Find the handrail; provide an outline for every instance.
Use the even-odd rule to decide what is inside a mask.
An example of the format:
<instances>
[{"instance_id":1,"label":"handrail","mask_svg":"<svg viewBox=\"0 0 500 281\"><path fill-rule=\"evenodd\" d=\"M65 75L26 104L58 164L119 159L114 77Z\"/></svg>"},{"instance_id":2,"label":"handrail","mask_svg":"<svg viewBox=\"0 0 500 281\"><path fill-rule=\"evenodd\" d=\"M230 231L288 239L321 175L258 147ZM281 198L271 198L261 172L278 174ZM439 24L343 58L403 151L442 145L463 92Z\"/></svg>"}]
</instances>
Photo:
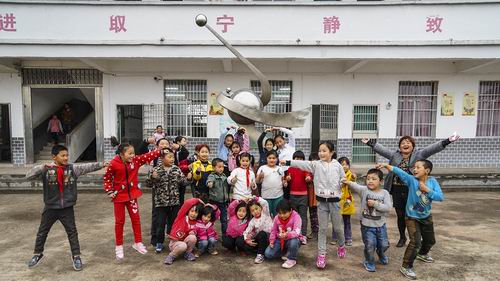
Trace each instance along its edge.
<instances>
[{"instance_id":1,"label":"handrail","mask_svg":"<svg viewBox=\"0 0 500 281\"><path fill-rule=\"evenodd\" d=\"M93 135L91 131L95 131L95 112L90 112L84 120L75 127L70 133L66 135L66 145L68 149L68 162L75 162L86 149L90 143L95 139L95 132Z\"/></svg>"}]
</instances>

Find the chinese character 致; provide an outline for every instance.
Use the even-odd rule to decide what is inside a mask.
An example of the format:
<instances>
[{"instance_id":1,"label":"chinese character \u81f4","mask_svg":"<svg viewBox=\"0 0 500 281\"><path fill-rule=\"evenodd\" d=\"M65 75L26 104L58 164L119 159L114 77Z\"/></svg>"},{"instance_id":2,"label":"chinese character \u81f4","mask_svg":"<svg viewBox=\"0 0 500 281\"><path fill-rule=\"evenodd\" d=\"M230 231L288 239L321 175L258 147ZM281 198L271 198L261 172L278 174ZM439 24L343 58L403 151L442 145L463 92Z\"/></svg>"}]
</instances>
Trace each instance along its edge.
<instances>
[{"instance_id":1,"label":"chinese character \u81f4","mask_svg":"<svg viewBox=\"0 0 500 281\"><path fill-rule=\"evenodd\" d=\"M234 25L234 17L229 17L225 14L221 17L217 17L217 21L216 24L219 25L223 25L223 27L222 32L225 33L228 31L228 25Z\"/></svg>"},{"instance_id":2,"label":"chinese character \u81f4","mask_svg":"<svg viewBox=\"0 0 500 281\"><path fill-rule=\"evenodd\" d=\"M323 20L323 24L324 32L325 34L330 33L336 33L340 28L340 21L338 17L334 16L330 17L324 17Z\"/></svg>"},{"instance_id":3,"label":"chinese character \u81f4","mask_svg":"<svg viewBox=\"0 0 500 281\"><path fill-rule=\"evenodd\" d=\"M15 19L15 15L12 13L7 13L3 15L0 15L0 31L12 32L16 32L17 30L15 27L16 22Z\"/></svg>"},{"instance_id":4,"label":"chinese character \u81f4","mask_svg":"<svg viewBox=\"0 0 500 281\"><path fill-rule=\"evenodd\" d=\"M120 31L126 32L127 30L125 27L125 16L120 16L116 15L118 16L110 16L110 24L109 31L114 31L115 33L122 32Z\"/></svg>"},{"instance_id":5,"label":"chinese character \u81f4","mask_svg":"<svg viewBox=\"0 0 500 281\"><path fill-rule=\"evenodd\" d=\"M427 27L426 32L431 32L435 33L438 32L442 32L441 28L441 24L443 20L444 19L438 16L429 16L431 17L427 17L426 24Z\"/></svg>"}]
</instances>

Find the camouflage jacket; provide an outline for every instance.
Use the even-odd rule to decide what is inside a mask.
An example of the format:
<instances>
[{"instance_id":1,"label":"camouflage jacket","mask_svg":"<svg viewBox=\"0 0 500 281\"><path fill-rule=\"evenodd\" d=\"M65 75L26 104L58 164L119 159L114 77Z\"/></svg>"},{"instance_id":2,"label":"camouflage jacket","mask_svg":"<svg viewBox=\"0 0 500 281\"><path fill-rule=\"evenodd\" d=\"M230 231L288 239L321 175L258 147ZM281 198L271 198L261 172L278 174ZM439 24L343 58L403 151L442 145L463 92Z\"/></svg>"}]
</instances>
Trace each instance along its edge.
<instances>
[{"instance_id":1,"label":"camouflage jacket","mask_svg":"<svg viewBox=\"0 0 500 281\"><path fill-rule=\"evenodd\" d=\"M179 194L179 187L189 185L189 182L186 178L182 172L179 167L175 166L175 165L169 168L164 167L163 164L160 164L154 168L149 174L146 181L146 185L153 188L155 192L154 203L155 207L166 207L171 206L180 205ZM158 175L155 179L152 175L155 170Z\"/></svg>"}]
</instances>

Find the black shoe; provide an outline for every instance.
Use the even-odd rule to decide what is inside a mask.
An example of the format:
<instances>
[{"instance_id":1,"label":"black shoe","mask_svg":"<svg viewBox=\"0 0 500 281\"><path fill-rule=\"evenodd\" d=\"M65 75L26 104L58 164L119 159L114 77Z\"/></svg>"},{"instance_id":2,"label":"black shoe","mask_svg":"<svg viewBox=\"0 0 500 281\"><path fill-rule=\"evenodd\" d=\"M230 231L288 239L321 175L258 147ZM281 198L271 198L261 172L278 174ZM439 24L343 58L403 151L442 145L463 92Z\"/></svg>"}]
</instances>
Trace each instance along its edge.
<instances>
[{"instance_id":1,"label":"black shoe","mask_svg":"<svg viewBox=\"0 0 500 281\"><path fill-rule=\"evenodd\" d=\"M398 242L396 246L397 247L404 247L406 243L407 239L406 241L406 238L401 238Z\"/></svg>"},{"instance_id":2,"label":"black shoe","mask_svg":"<svg viewBox=\"0 0 500 281\"><path fill-rule=\"evenodd\" d=\"M37 266L40 263L44 256L43 254L35 254L29 262L28 265L29 268L33 268Z\"/></svg>"},{"instance_id":3,"label":"black shoe","mask_svg":"<svg viewBox=\"0 0 500 281\"><path fill-rule=\"evenodd\" d=\"M74 256L72 257L73 265L74 270L79 271L81 271L83 267L82 261L80 257L81 256Z\"/></svg>"}]
</instances>

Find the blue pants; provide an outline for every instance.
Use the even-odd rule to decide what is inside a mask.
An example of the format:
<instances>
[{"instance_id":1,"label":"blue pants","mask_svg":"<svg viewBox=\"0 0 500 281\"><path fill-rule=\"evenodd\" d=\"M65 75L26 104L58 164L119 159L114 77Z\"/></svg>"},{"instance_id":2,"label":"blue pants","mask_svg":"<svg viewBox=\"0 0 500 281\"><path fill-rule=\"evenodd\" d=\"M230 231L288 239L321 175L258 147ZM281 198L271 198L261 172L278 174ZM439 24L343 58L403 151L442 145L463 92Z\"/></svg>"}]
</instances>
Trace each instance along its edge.
<instances>
[{"instance_id":1,"label":"blue pants","mask_svg":"<svg viewBox=\"0 0 500 281\"><path fill-rule=\"evenodd\" d=\"M228 217L227 213L228 203L221 203L213 201L209 201L211 204L216 205L219 209L221 213L220 222L221 222L221 226L222 236L225 236L228 224Z\"/></svg>"},{"instance_id":2,"label":"blue pants","mask_svg":"<svg viewBox=\"0 0 500 281\"><path fill-rule=\"evenodd\" d=\"M211 237L210 236L208 240L199 240L197 244L197 248L200 253L201 254L202 254L208 250L210 252L212 252L214 249L217 241L215 238Z\"/></svg>"},{"instance_id":3,"label":"blue pants","mask_svg":"<svg viewBox=\"0 0 500 281\"><path fill-rule=\"evenodd\" d=\"M385 256L385 252L389 247L389 241L388 239L386 226L385 224L381 227L369 227L361 225L362 240L365 246L364 251L365 261L370 264L374 265L375 259L375 252L377 252L379 259L383 259Z\"/></svg>"},{"instance_id":4,"label":"blue pants","mask_svg":"<svg viewBox=\"0 0 500 281\"><path fill-rule=\"evenodd\" d=\"M300 242L298 238L291 238L293 239L286 240L284 246L283 253L289 252L287 258L290 260L295 260L297 259ZM268 246L266 250L265 251L265 257L269 259L271 259L281 257L282 254L281 249L281 241L278 237L278 239L276 239L274 243L274 247L272 248Z\"/></svg>"}]
</instances>

